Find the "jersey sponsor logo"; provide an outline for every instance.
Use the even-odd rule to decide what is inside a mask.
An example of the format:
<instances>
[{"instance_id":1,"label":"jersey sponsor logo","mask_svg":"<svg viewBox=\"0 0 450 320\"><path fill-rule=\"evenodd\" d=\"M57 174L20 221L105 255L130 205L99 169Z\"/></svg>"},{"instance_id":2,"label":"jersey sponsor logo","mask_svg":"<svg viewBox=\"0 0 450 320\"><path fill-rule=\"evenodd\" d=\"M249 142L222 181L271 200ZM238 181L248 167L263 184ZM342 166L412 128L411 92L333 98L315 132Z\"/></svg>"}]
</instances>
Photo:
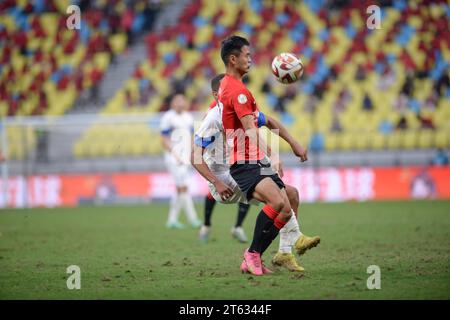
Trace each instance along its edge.
<instances>
[{"instance_id":1,"label":"jersey sponsor logo","mask_svg":"<svg viewBox=\"0 0 450 320\"><path fill-rule=\"evenodd\" d=\"M245 104L247 102L247 98L245 94L240 94L237 99L239 100L237 101L241 104Z\"/></svg>"}]
</instances>

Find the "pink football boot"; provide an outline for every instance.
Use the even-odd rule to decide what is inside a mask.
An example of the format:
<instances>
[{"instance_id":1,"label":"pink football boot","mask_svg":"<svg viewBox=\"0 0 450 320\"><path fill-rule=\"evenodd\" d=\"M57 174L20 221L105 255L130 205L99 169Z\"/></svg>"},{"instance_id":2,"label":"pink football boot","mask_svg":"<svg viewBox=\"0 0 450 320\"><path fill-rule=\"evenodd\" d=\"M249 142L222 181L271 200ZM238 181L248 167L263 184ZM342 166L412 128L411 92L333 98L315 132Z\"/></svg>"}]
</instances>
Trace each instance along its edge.
<instances>
[{"instance_id":1,"label":"pink football boot","mask_svg":"<svg viewBox=\"0 0 450 320\"><path fill-rule=\"evenodd\" d=\"M240 269L242 273L249 273L247 265L244 259L241 264L241 265ZM262 264L262 268L263 274L269 274L274 272L263 265L265 264Z\"/></svg>"},{"instance_id":2,"label":"pink football boot","mask_svg":"<svg viewBox=\"0 0 450 320\"><path fill-rule=\"evenodd\" d=\"M247 271L254 275L258 276L263 275L262 265L260 255L259 253L252 253L247 250L249 249L246 249L244 253L244 262L246 263ZM242 269L242 263L241 265L241 271Z\"/></svg>"}]
</instances>

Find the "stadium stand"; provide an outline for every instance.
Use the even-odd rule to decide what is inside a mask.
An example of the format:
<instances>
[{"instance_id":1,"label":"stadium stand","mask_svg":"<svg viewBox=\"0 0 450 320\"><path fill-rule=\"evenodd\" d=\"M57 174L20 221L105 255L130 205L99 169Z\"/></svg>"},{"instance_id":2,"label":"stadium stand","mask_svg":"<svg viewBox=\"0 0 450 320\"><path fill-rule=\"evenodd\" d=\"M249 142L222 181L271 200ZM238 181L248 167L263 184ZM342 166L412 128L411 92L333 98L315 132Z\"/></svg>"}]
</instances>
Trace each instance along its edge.
<instances>
[{"instance_id":1,"label":"stadium stand","mask_svg":"<svg viewBox=\"0 0 450 320\"><path fill-rule=\"evenodd\" d=\"M249 37L254 50L254 66L249 77L248 84L263 111L275 115L315 151L400 149L446 147L450 146L450 94L449 85L450 35L448 29L449 6L445 1L419 4L396 1L382 8L382 29L370 31L365 25L367 1L353 1L332 10L327 10L325 1L286 2L252 1L244 2L232 1L225 6L216 1L194 1L185 10L178 24L147 36L148 59L137 66L133 75L101 111L106 114L166 111L168 98L176 91L184 91L192 104L192 110L204 110L209 102L208 79L224 70L219 51L221 39L235 32ZM303 80L290 86L276 84L269 70L271 60L278 52L295 52L303 59L306 69ZM84 144L92 145L98 128L94 128L79 141L75 152L79 157L88 156L82 150ZM133 149L140 153L161 152L160 147L149 150L146 139L133 139ZM156 132L142 126L135 135L147 137L150 141ZM90 155L104 155L100 141ZM284 143L281 150L286 150L288 146Z\"/></svg>"},{"instance_id":2,"label":"stadium stand","mask_svg":"<svg viewBox=\"0 0 450 320\"><path fill-rule=\"evenodd\" d=\"M219 1L193 0L184 10L177 23L145 36L148 58L136 65L133 74L100 111L103 115L153 113L166 110L170 96L179 91L185 92L194 111L202 111L209 105L210 97L208 83L211 76L224 71L219 51L221 40L234 32L250 38L254 53L252 70L248 79L248 86L255 96L261 110L278 118L313 151L403 150L441 148L450 147L450 91L449 87L450 39L448 24L450 9L446 1L384 1L381 12L381 29L370 30L366 26L368 1L337 1L332 9L325 1L231 1L224 4ZM2 15L1 34L14 35L14 53L7 44L2 45L2 62L11 55L11 63L1 70L2 80L0 88L3 114L62 114L74 103L78 87L90 87L101 78L101 74L110 63L112 54L124 50L128 36L123 26L111 34L105 34L94 14L88 20L89 36L82 32L76 36L64 29L50 27L51 13L44 13L33 19L35 7L24 20L11 9L7 15ZM109 125L94 125L84 132L73 146L73 154L79 158L158 154L163 150L156 139L157 127L142 125L129 125L119 129ZM297 53L304 62L305 72L301 81L290 86L277 84L269 69L272 58L281 51ZM24 96L29 90L19 90L7 80L22 76L19 87L26 88L42 81L46 98L38 94ZM40 67L35 69L28 62L41 54L51 72L43 73L41 81L31 81L31 74L40 76ZM42 30L56 36L30 41L21 46L25 34L39 34ZM77 45L64 51L72 36ZM123 12L125 8L117 4L114 12ZM282 142L281 151L287 150L288 146ZM114 143L121 144L123 148L113 148ZM33 52L24 56L21 51ZM89 46L93 42L104 44Z\"/></svg>"},{"instance_id":3,"label":"stadium stand","mask_svg":"<svg viewBox=\"0 0 450 320\"><path fill-rule=\"evenodd\" d=\"M121 1L77 1L82 13L81 20L81 28L77 31L66 28L66 9L74 2L69 0L21 1L9 0L0 2L0 117L9 116L49 115L54 116L65 114L75 103L84 90L89 92L89 98L96 101L98 93L98 86L106 69L115 61L115 56L123 52L132 42L134 36L147 29L149 21L148 1L133 1L126 4ZM9 127L7 134L10 141L9 159L23 159L25 153L36 145L35 133L30 129L25 134L17 127ZM19 141L26 141L26 148L22 147Z\"/></svg>"}]
</instances>

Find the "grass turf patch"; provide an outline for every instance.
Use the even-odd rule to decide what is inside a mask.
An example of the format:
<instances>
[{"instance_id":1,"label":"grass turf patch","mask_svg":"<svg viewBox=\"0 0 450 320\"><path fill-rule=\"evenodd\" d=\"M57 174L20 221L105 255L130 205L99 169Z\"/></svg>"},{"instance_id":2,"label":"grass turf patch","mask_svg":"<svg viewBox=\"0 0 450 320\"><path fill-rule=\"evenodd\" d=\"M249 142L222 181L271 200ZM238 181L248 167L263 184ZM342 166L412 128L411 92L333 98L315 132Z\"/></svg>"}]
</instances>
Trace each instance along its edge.
<instances>
[{"instance_id":1,"label":"grass turf patch","mask_svg":"<svg viewBox=\"0 0 450 320\"><path fill-rule=\"evenodd\" d=\"M276 274L260 277L241 274L239 269L243 251L249 245L239 243L231 237L230 230L236 219L237 205L217 205L212 218L212 235L206 245L198 241L198 229L170 230L165 228L168 206L163 203L146 206L102 207L84 207L69 209L41 209L1 210L0 215L0 299L270 299L450 299L450 201L413 201L409 202L378 202L323 204L304 204L300 206L299 218L301 229L306 235L320 235L322 240L319 246L309 251L298 260L307 271L302 275L276 268ZM78 265L81 269L81 290L68 290L66 268L70 265ZM381 270L381 290L367 290L366 283L369 276L366 272L368 265L378 265ZM250 240L259 208L253 207L243 224ZM263 259L268 263L278 248L278 237L264 255ZM203 206L197 204L198 213L201 217Z\"/></svg>"}]
</instances>

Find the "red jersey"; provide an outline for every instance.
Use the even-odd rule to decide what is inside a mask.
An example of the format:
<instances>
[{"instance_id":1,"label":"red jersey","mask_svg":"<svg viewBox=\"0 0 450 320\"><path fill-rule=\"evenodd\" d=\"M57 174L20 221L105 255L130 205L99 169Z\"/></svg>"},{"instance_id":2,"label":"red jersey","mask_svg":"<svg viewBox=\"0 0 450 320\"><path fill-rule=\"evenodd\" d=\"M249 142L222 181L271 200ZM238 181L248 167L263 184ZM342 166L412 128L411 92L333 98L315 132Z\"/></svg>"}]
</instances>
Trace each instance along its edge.
<instances>
[{"instance_id":1,"label":"red jersey","mask_svg":"<svg viewBox=\"0 0 450 320\"><path fill-rule=\"evenodd\" d=\"M219 95L219 101L223 104L222 121L227 141L227 147L229 148L230 164L240 161L253 160L253 161L260 160L265 156L264 152L254 145L249 143L248 137L245 137L245 133L240 119L245 116L250 115L254 117L255 122L257 122L259 113L254 97L246 87L243 82L229 75L226 75L220 82Z\"/></svg>"}]
</instances>

